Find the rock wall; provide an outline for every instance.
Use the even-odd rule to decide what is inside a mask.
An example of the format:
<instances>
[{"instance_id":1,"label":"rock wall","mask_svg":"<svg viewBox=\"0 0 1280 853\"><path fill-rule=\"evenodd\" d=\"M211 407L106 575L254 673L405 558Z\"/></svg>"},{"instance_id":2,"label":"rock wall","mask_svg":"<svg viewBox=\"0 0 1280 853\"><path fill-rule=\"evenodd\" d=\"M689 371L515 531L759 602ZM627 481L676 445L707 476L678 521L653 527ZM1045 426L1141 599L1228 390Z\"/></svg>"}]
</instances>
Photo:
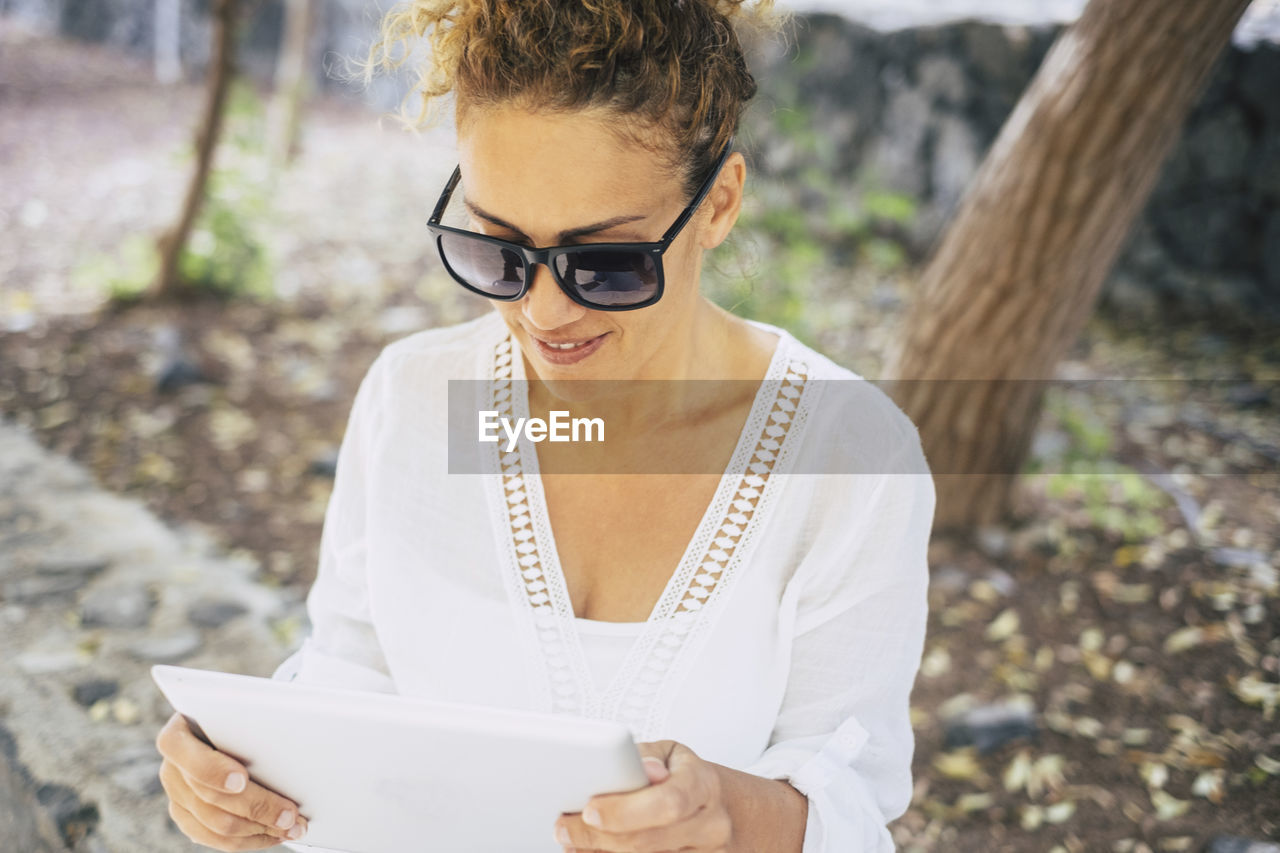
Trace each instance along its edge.
<instances>
[{"instance_id":1,"label":"rock wall","mask_svg":"<svg viewBox=\"0 0 1280 853\"><path fill-rule=\"evenodd\" d=\"M758 169L768 176L801 185L804 171L816 168L853 193L872 187L911 195L922 204L907 238L921 256L935 241L991 143L1061 29L1062 23L1022 26L966 21L882 33L831 14L806 15L789 46L771 42L755 58L753 67L762 89L749 125ZM1102 308L1135 319L1209 316L1225 323L1252 325L1280 320L1280 53L1276 40L1247 45L1233 44L1224 52L1166 164L1150 199L1102 293Z\"/></svg>"}]
</instances>

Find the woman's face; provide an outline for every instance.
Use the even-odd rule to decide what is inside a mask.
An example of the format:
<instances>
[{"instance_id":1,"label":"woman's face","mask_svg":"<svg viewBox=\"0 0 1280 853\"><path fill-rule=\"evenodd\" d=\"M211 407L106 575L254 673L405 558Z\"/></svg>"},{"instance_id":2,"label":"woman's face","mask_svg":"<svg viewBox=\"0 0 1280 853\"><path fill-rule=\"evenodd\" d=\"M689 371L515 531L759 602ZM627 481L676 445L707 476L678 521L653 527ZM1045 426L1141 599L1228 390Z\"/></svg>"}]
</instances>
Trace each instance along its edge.
<instances>
[{"instance_id":1,"label":"woman's face","mask_svg":"<svg viewBox=\"0 0 1280 853\"><path fill-rule=\"evenodd\" d=\"M687 204L677 176L669 173L655 154L620 140L608 128L609 119L597 111L566 114L535 113L512 107L470 110L459 132L459 157L468 216L467 229L534 247L603 242L647 242L659 240ZM560 290L547 266L536 266L529 292L518 302L493 301L539 379L651 378L678 375L681 358L690 358L689 345L701 297L698 286L703 250L719 245L737 217L745 168L741 154L733 153L722 169L715 187L663 256L664 294L657 304L629 311L598 311L575 303ZM601 337L593 352L572 364L554 364L535 341L574 342Z\"/></svg>"}]
</instances>

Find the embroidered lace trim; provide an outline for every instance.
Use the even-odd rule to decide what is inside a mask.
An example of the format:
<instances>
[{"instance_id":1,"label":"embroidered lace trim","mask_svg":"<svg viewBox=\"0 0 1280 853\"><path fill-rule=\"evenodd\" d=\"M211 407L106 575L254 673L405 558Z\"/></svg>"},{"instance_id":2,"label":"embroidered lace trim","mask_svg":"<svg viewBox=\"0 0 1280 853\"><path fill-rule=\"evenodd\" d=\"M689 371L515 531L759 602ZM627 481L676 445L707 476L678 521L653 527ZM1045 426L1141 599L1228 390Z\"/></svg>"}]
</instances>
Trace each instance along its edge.
<instances>
[{"instance_id":1,"label":"embroidered lace trim","mask_svg":"<svg viewBox=\"0 0 1280 853\"><path fill-rule=\"evenodd\" d=\"M783 336L721 483L682 560L614 679L601 694L596 691L579 641L574 614L553 553L544 553L543 545L552 541L534 450L525 455L525 438L509 451L495 442L489 469L500 477L504 525L508 528L515 571L508 573L508 590L527 603L546 674L536 692L553 712L617 720L627 725L638 740L655 740L676 692L665 688L680 682L706 639L718 602L730 585L735 568L749 555L753 537L777 489L770 489L771 475L787 470L786 460L797 441L786 441L794 425L806 422L809 407L801 404L810 366L791 355L787 337ZM502 417L528 417L527 400L513 393L518 353L508 335L493 350L490 406Z\"/></svg>"}]
</instances>

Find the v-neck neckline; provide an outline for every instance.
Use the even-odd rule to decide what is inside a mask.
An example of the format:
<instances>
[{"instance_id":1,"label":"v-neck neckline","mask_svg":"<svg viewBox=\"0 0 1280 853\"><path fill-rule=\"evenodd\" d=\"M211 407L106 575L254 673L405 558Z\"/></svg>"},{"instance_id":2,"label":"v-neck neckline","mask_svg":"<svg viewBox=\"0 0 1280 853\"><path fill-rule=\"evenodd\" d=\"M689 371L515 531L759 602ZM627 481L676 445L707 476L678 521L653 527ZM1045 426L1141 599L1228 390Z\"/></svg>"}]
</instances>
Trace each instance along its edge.
<instances>
[{"instance_id":1,"label":"v-neck neckline","mask_svg":"<svg viewBox=\"0 0 1280 853\"><path fill-rule=\"evenodd\" d=\"M696 544L704 540L709 527L719 522L719 514L738 474L731 473L742 471L757 439L752 433L762 416L762 409L771 404L778 391L770 391L771 381L784 362L787 332L783 329L752 320L747 321L779 336L764 376L760 381L734 447L729 463L720 475L718 485L673 570L663 590L643 622L613 622L606 620L590 620L576 616L561 565L559 551L550 519L540 474L540 467L535 448L521 458L528 463L528 488L531 512L536 513L545 525L548 540L540 545L540 552L549 565L551 579L559 589L576 629L584 621L619 626L615 633L621 633L625 625L638 635L658 620L665 603L679 591L675 588L681 577L687 573L689 564L696 556ZM519 407L517 417L529 417L528 395L529 387L522 354L514 335L509 335L513 353L513 379L521 383L522 393L513 394L514 401Z\"/></svg>"},{"instance_id":2,"label":"v-neck neckline","mask_svg":"<svg viewBox=\"0 0 1280 853\"><path fill-rule=\"evenodd\" d=\"M749 318L749 322L779 338L720 482L663 591L645 622L607 622L574 616L550 524L535 449L524 433L509 452L493 444L488 460L497 535L507 543L508 568L504 573L516 619L527 626L530 642L524 645L530 670L541 674L529 683L546 710L628 721L637 737L652 739L671 695L665 685L679 677L706 636L710 613L730 585L735 567L745 559L755 532L773 499L772 473L793 444L787 441L793 421L804 421L800 403L811 366L797 356L793 337L783 328ZM529 417L528 390L523 354L506 323L494 315L501 332L487 352L492 393L488 405L514 417ZM627 636L631 642L623 662L608 685L597 686L582 645L583 635Z\"/></svg>"}]
</instances>

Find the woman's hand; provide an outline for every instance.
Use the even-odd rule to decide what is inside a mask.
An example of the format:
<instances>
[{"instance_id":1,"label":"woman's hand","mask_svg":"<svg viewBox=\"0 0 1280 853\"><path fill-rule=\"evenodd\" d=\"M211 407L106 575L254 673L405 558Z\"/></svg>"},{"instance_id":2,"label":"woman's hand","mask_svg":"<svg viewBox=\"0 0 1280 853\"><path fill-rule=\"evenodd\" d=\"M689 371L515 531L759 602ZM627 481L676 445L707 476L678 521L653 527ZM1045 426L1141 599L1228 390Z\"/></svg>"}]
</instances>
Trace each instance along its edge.
<instances>
[{"instance_id":1,"label":"woman's hand","mask_svg":"<svg viewBox=\"0 0 1280 853\"><path fill-rule=\"evenodd\" d=\"M580 814L564 814L556 821L556 830L565 829L568 840L557 837L566 850L648 853L652 851L728 851L734 833L730 816L722 797L721 778L716 765L701 759L690 748L671 740L637 744L652 785L636 791L592 797ZM599 816L597 826L587 822L593 811Z\"/></svg>"},{"instance_id":2,"label":"woman's hand","mask_svg":"<svg viewBox=\"0 0 1280 853\"><path fill-rule=\"evenodd\" d=\"M170 799L169 814L182 832L193 841L223 851L259 850L279 844L282 839L298 840L305 833L307 823L298 813L297 804L251 781L244 766L227 755L212 748L194 735L181 714L175 712L156 737L156 745L163 758L159 778Z\"/></svg>"}]
</instances>

